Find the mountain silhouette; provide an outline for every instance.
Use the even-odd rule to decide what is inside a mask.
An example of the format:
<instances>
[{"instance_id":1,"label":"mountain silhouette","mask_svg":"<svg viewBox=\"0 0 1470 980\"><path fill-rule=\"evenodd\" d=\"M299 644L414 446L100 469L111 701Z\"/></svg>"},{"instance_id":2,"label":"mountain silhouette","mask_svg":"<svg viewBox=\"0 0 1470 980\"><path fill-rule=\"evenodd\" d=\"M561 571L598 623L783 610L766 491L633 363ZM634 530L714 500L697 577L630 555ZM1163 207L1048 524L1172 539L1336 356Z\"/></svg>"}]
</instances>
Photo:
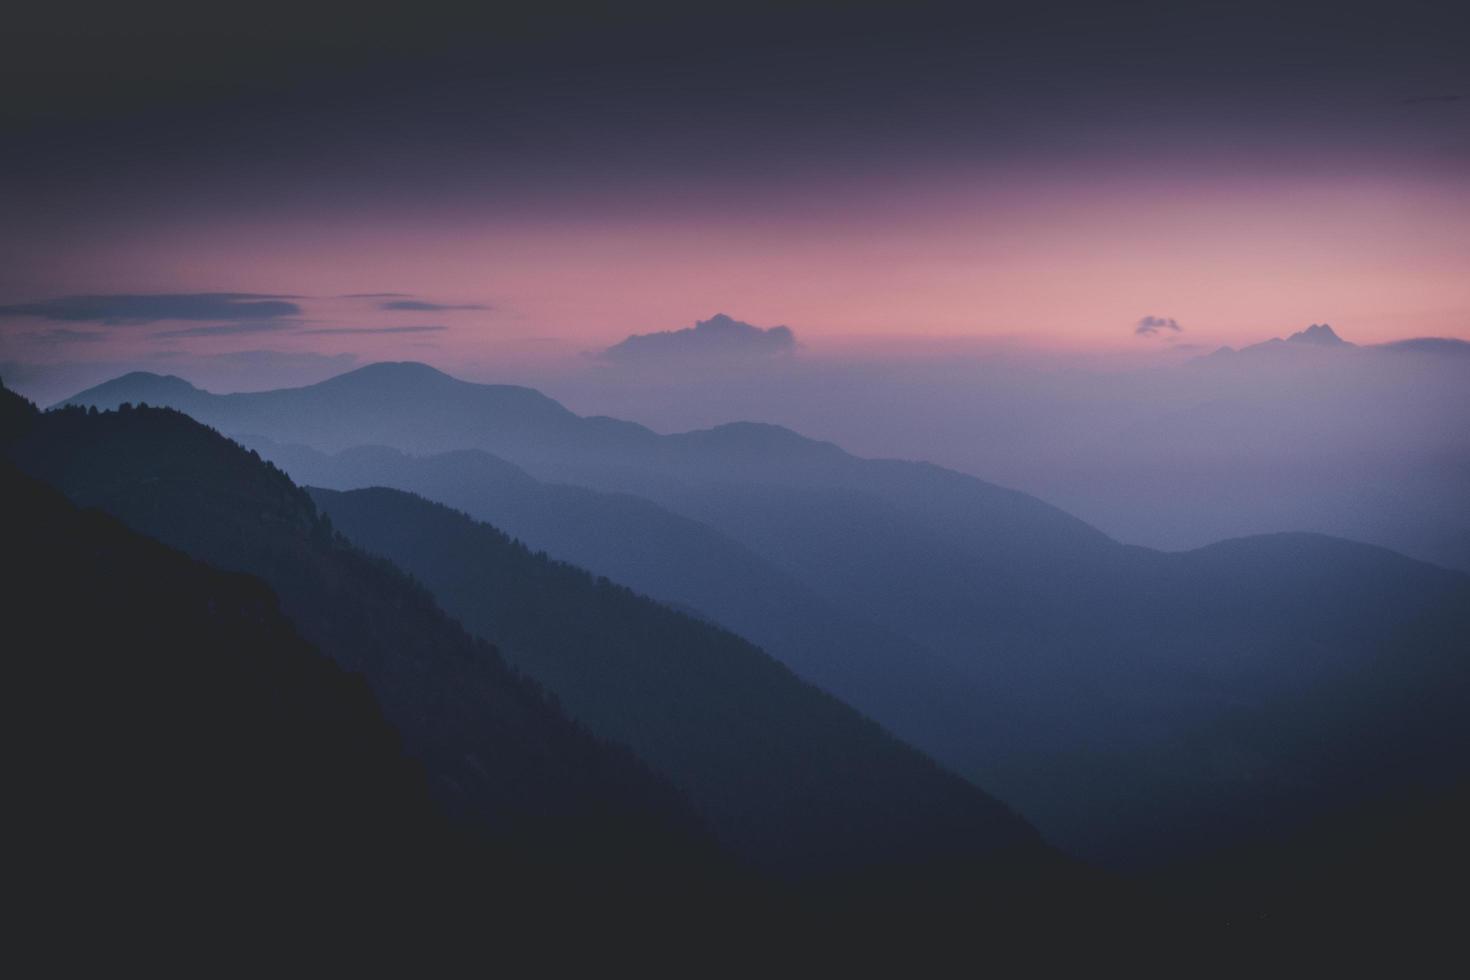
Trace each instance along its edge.
<instances>
[{"instance_id":1,"label":"mountain silhouette","mask_svg":"<svg viewBox=\"0 0 1470 980\"><path fill-rule=\"evenodd\" d=\"M868 866L944 865L954 875L970 862L1040 850L1037 835L1007 809L896 740L838 700L803 682L743 639L524 547L490 526L406 492L377 488L349 492L311 491L323 512L353 543L393 561L427 586L467 627L495 641L512 663L552 691L567 711L597 734L629 745L643 759L684 788L720 841L751 860L782 874L812 868L851 874Z\"/></svg>"},{"instance_id":2,"label":"mountain silhouette","mask_svg":"<svg viewBox=\"0 0 1470 980\"><path fill-rule=\"evenodd\" d=\"M407 913L404 895L423 887L451 850L452 828L436 816L423 771L405 756L399 738L361 678L345 672L299 636L267 586L253 577L219 571L142 536L97 511L80 511L58 493L0 460L6 575L8 821L24 844L7 864L9 883L36 904L75 909L129 906L133 915L188 923L206 902L219 914L244 915L260 903L317 915L375 906Z\"/></svg>"},{"instance_id":3,"label":"mountain silhouette","mask_svg":"<svg viewBox=\"0 0 1470 980\"><path fill-rule=\"evenodd\" d=\"M247 437L241 441L290 474L298 484L340 490L385 486L409 491L461 510L500 529L530 546L726 627L771 653L802 677L849 701L878 708L878 721L923 724L936 731L972 731L975 740L991 737L985 719L975 716L958 672L931 652L864 617L841 609L788 573L716 529L635 495L539 481L515 465L478 449L416 457L385 447L360 447L334 454ZM767 428L731 426L722 431L763 434ZM799 449L799 437L786 433L786 441Z\"/></svg>"},{"instance_id":4,"label":"mountain silhouette","mask_svg":"<svg viewBox=\"0 0 1470 980\"><path fill-rule=\"evenodd\" d=\"M1291 334L1284 340L1276 338L1236 349L1226 346L1195 359L1196 363L1214 363L1230 360L1233 356L1242 354L1263 355L1285 355L1311 348L1327 350L1351 350L1370 355L1377 353L1415 353L1433 356L1463 357L1470 349L1470 342L1454 338L1438 337L1418 337L1367 345L1362 345L1342 339L1330 325L1325 323L1312 325Z\"/></svg>"},{"instance_id":5,"label":"mountain silhouette","mask_svg":"<svg viewBox=\"0 0 1470 980\"><path fill-rule=\"evenodd\" d=\"M27 415L7 391L5 455L21 470L62 490L76 505L104 509L134 529L223 570L253 574L272 586L298 633L339 666L364 678L388 720L402 736L405 753L426 773L428 791L439 812L486 843L537 867L551 880L562 874L592 882L603 874L656 887L713 864L714 847L677 789L652 773L625 748L601 741L567 719L535 684L507 665L493 646L474 638L439 609L427 592L392 566L352 548L318 515L310 497L258 457L175 410L126 407L110 414L74 409Z\"/></svg>"},{"instance_id":6,"label":"mountain silhouette","mask_svg":"<svg viewBox=\"0 0 1470 980\"><path fill-rule=\"evenodd\" d=\"M1353 346L1342 340L1329 324L1322 324L1313 324L1301 331L1291 334L1287 339L1288 343L1310 344L1327 347L1344 347Z\"/></svg>"},{"instance_id":7,"label":"mountain silhouette","mask_svg":"<svg viewBox=\"0 0 1470 980\"><path fill-rule=\"evenodd\" d=\"M513 545L500 532L417 498L385 490L340 496L316 491L338 514L323 513L275 467L175 410L125 406L114 413L69 408L27 417L8 441L6 455L28 471L63 487L77 503L109 510L133 527L226 567L257 574L271 583L300 632L344 667L362 674L403 738L404 750L424 770L435 807L466 831L559 881L638 873L640 892L729 877L704 830L745 863L783 877L839 876L849 887L921 877L971 889L982 880L1064 879L1068 868L1021 818L733 635ZM354 536L407 565L483 635L515 644L512 663L443 614L422 587L383 560L351 547L333 528L333 515L352 520ZM382 547L353 509L370 504L406 536L386 541L430 548L427 552Z\"/></svg>"},{"instance_id":8,"label":"mountain silhouette","mask_svg":"<svg viewBox=\"0 0 1470 980\"><path fill-rule=\"evenodd\" d=\"M853 622L872 623L899 640L888 656L830 657L830 674L860 677L840 692L855 707L1010 804L1065 850L1122 867L1198 854L1277 833L1396 786L1431 785L1464 772L1466 669L1461 653L1470 628L1468 579L1379 549L1313 535L1262 536L1177 554L1126 546L1033 497L925 463L862 459L778 427L741 424L668 437L608 419L583 419L536 395L536 412L513 406L500 388L453 381L423 369L389 365L308 388L247 396L210 396L196 410L221 429L334 450L348 444L385 444L409 453L478 448L499 455L537 480L644 498L735 543ZM921 667L912 683L889 685L913 650L925 651L942 667ZM734 625L698 601L687 603L727 626ZM761 639L775 657L791 654Z\"/></svg>"},{"instance_id":9,"label":"mountain silhouette","mask_svg":"<svg viewBox=\"0 0 1470 980\"><path fill-rule=\"evenodd\" d=\"M114 409L124 402L176 408L229 434L253 434L334 451L365 444L410 445L423 452L505 444L525 448L598 448L604 444L629 445L657 440L655 434L641 426L607 419L583 419L533 389L510 385L480 385L460 381L419 362L375 363L307 387L277 391L216 395L191 386L184 388L176 378L135 371L67 399L65 403Z\"/></svg>"}]
</instances>

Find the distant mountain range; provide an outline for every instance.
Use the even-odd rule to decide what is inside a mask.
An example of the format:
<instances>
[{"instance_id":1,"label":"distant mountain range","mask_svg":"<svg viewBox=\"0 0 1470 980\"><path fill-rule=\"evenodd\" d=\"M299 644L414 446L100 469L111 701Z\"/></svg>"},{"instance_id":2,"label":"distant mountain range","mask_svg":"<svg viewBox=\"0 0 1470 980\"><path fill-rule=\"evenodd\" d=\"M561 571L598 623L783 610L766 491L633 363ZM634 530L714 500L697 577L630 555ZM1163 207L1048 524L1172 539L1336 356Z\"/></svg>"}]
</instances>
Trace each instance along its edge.
<instances>
[{"instance_id":1,"label":"distant mountain range","mask_svg":"<svg viewBox=\"0 0 1470 980\"><path fill-rule=\"evenodd\" d=\"M459 931L489 916L516 941L571 927L615 940L656 921L700 952L746 935L861 959L852 930L957 951L983 922L991 939L1055 934L1117 939L1145 925L1188 944L1353 928L1451 927L1444 904L1422 889L1454 881L1470 863L1462 834L1467 772L1467 578L1361 545L1310 535L1267 535L1173 555L1122 546L1039 501L930 466L858 459L775 427L740 425L671 437L560 412L534 397L510 396L569 435L535 464L605 484L636 484L650 496L568 485L477 448L421 457L377 445L335 453L254 438L287 467L344 483L397 482L518 523L531 548L445 505L394 489L302 491L270 463L178 412L155 408L37 410L0 388L0 476L14 558L26 570L11 591L20 683L10 717L49 742L11 741L24 830L39 859L16 862L22 886L65 903L53 872L68 867L107 902L144 909L123 883L143 872L196 896L356 923L432 921ZM726 591L757 595L723 612L812 618L770 628L786 648L774 660L709 613L724 567ZM661 602L535 551L537 536L626 569L663 588L706 577ZM843 678L886 724L970 777L968 784L775 662L789 656L797 673ZM994 790L1076 853L1150 875L1128 884L1088 872L1044 845L1026 822L974 783ZM173 899L153 908L181 923L219 905ZM882 642L816 644L824 630L851 641L872 624ZM129 802L128 814L92 804L100 793ZM581 448L606 432L618 447Z\"/></svg>"},{"instance_id":2,"label":"distant mountain range","mask_svg":"<svg viewBox=\"0 0 1470 980\"><path fill-rule=\"evenodd\" d=\"M719 576L695 572L704 541L731 563L729 591L743 591L767 573L828 623L877 624L893 647L802 648L790 624L771 629L770 652L1013 805L1066 850L1123 867L1197 853L1280 832L1393 787L1434 786L1465 773L1465 637L1470 634L1470 579L1377 549L1306 534L1240 539L1178 555L1126 547L1034 498L927 464L860 459L778 427L739 423L670 437L606 418L581 418L530 389L463 383L422 365L384 364L301 389L219 397L159 376L129 375L69 400L105 406L126 401L172 404L224 432L335 451L362 445L390 446L402 454L480 449L502 459L416 460L384 453L353 475L368 451L331 461L300 453L284 466L318 467L339 488L381 481L428 494L492 520L514 514L529 545L607 569L630 541L578 545L601 522L614 529L635 513L662 537L639 587L741 631L779 596L750 604L739 625L734 602L717 609ZM674 593L667 585L685 574L704 574L709 585ZM584 531L556 535L558 520Z\"/></svg>"},{"instance_id":3,"label":"distant mountain range","mask_svg":"<svg viewBox=\"0 0 1470 980\"><path fill-rule=\"evenodd\" d=\"M410 491L462 510L549 554L726 627L756 643L805 678L851 703L867 705L882 722L905 724L910 738L919 738L915 724L926 725L934 742L961 730L983 739L988 724L975 716L960 672L930 651L827 598L728 535L643 497L537 480L520 467L478 449L418 457L380 446L365 446L330 455L301 445L282 445L254 436L241 440L304 485L342 490L384 486Z\"/></svg>"},{"instance_id":4,"label":"distant mountain range","mask_svg":"<svg viewBox=\"0 0 1470 980\"><path fill-rule=\"evenodd\" d=\"M1277 338L1246 346L1238 350L1228 347L1220 348L1206 357L1213 358L1238 354L1303 351L1307 349L1401 353L1415 353L1450 356L1470 356L1470 342L1453 338L1430 337L1414 338L1380 344L1363 346L1343 340L1328 323L1314 324L1283 339Z\"/></svg>"},{"instance_id":5,"label":"distant mountain range","mask_svg":"<svg viewBox=\"0 0 1470 980\"><path fill-rule=\"evenodd\" d=\"M270 463L170 408L130 408L102 414L75 408L38 415L12 405L3 430L6 457L30 475L51 482L79 504L109 511L132 527L222 568L259 575L275 588L297 629L342 668L363 675L413 760L423 767L436 808L454 824L553 876L636 877L639 891L669 891L689 878L737 881L717 853L776 878L839 876L847 888L861 888L866 875L944 874L964 887L995 873L1066 873L1064 863L1011 811L729 633L513 546L501 533L407 494L381 490L341 496L317 490L325 514ZM371 552L395 558L414 578L352 546L334 531L335 520ZM417 582L430 583L475 636L443 612ZM485 641L493 635L512 660Z\"/></svg>"}]
</instances>

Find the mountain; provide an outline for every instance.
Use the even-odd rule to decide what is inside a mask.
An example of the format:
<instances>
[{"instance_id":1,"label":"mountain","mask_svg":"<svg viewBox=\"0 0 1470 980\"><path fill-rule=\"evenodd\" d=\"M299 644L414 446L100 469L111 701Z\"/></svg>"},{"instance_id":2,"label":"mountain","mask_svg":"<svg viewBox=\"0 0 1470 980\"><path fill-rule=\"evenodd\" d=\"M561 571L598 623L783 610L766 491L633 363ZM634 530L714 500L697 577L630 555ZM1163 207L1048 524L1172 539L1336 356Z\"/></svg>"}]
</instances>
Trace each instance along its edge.
<instances>
[{"instance_id":1,"label":"mountain","mask_svg":"<svg viewBox=\"0 0 1470 980\"><path fill-rule=\"evenodd\" d=\"M1287 339L1288 343L1306 344L1324 347L1355 347L1341 339L1329 324L1313 324L1301 331L1291 334Z\"/></svg>"},{"instance_id":2,"label":"mountain","mask_svg":"<svg viewBox=\"0 0 1470 980\"><path fill-rule=\"evenodd\" d=\"M406 495L377 490L365 500L388 508L385 519L431 550L397 553L354 521L352 534L393 557L411 557L410 573L441 585L446 573L469 577L437 594L480 633L507 643L514 662L446 617L422 587L388 564L349 545L333 529L332 517L352 517L358 496L326 497L334 513L324 514L276 468L172 409L124 408L108 414L69 408L30 417L10 441L5 454L29 472L55 482L82 505L104 507L134 527L225 567L255 573L271 583L300 632L339 664L364 676L413 759L425 768L435 805L454 820L564 877L623 876L636 866L646 888L725 874L703 835L709 826L721 847L765 871L794 876L915 872L970 880L979 864L1048 870L1056 861L1026 824L1000 804L896 740L846 706L809 686L741 639L575 570L528 554L492 529Z\"/></svg>"},{"instance_id":3,"label":"mountain","mask_svg":"<svg viewBox=\"0 0 1470 980\"><path fill-rule=\"evenodd\" d=\"M23 471L62 490L76 505L104 509L131 528L221 569L255 575L271 585L298 633L344 670L361 675L402 740L406 754L423 769L437 810L514 865L530 864L550 883L565 874L586 888L660 888L715 866L713 846L678 790L646 769L627 749L595 738L566 718L535 684L507 665L493 646L474 638L440 610L425 591L396 569L351 547L318 515L310 497L257 457L175 410L139 408L101 414L75 409L28 415L11 395L4 407L5 456Z\"/></svg>"},{"instance_id":4,"label":"mountain","mask_svg":"<svg viewBox=\"0 0 1470 980\"><path fill-rule=\"evenodd\" d=\"M1342 339L1330 325L1325 323L1312 325L1291 334L1284 340L1277 338L1246 346L1237 350L1226 346L1195 359L1195 363L1216 363L1229 360L1233 355L1248 354L1284 356L1311 348L1322 350L1356 351L1370 356L1379 353L1414 353L1432 356L1462 356L1470 351L1470 342L1454 338L1438 337L1421 337L1368 345L1360 345Z\"/></svg>"},{"instance_id":5,"label":"mountain","mask_svg":"<svg viewBox=\"0 0 1470 980\"><path fill-rule=\"evenodd\" d=\"M1462 503L1470 491L1470 360L1454 353L1464 342L1426 338L1382 345L1292 343L1281 339L1220 356L1209 355L1155 376L1150 409L1136 412L1127 426L1077 449L1075 462L1063 461L1043 485L1128 539L1182 549L1241 535L1283 531L1311 531L1375 544L1449 568L1470 572L1470 517Z\"/></svg>"},{"instance_id":6,"label":"mountain","mask_svg":"<svg viewBox=\"0 0 1470 980\"><path fill-rule=\"evenodd\" d=\"M377 445L328 454L300 445L280 445L259 437L242 437L242 442L287 472L298 484L340 490L383 486L410 491L463 511L502 530L533 548L727 627L778 658L799 675L850 702L865 704L883 724L906 723L911 738L917 724L936 732L971 731L975 740L988 737L985 719L975 717L959 673L924 647L837 605L722 532L641 497L537 480L520 467L477 449L417 457Z\"/></svg>"},{"instance_id":7,"label":"mountain","mask_svg":"<svg viewBox=\"0 0 1470 980\"><path fill-rule=\"evenodd\" d=\"M571 566L534 553L495 528L411 494L379 488L342 493L314 489L313 497L335 527L363 549L386 557L421 581L469 628L495 641L512 663L552 691L571 715L599 735L627 744L644 760L685 788L704 819L725 846L774 871L818 870L850 874L865 867L941 866L955 876L970 863L1041 850L1035 833L1003 806L899 742L844 704L812 687L745 640Z\"/></svg>"},{"instance_id":8,"label":"mountain","mask_svg":"<svg viewBox=\"0 0 1470 980\"><path fill-rule=\"evenodd\" d=\"M1236 540L1182 554L1160 553L1080 536L1017 534L1003 524L987 535L983 507L975 506L975 526L934 527L939 508L899 503L856 492L720 486L692 490L663 502L734 537L829 600L934 651L965 678L962 687L933 695L965 698L986 725L987 738L957 728L941 733L861 700L855 705L889 721L894 730L1010 802L1062 847L1120 867L1223 846L1237 836L1265 833L1402 778L1435 781L1464 771L1448 744L1464 745L1470 727L1456 717L1467 702L1466 636L1470 636L1470 579L1381 550L1315 535L1278 535ZM1366 731L1379 743L1363 746Z\"/></svg>"},{"instance_id":9,"label":"mountain","mask_svg":"<svg viewBox=\"0 0 1470 980\"><path fill-rule=\"evenodd\" d=\"M217 395L198 389L175 377L136 372L105 383L66 400L64 404L113 409L125 402L174 408L230 434L254 434L334 451L366 444L410 445L421 451L445 451L490 443L521 447L595 450L606 444L633 445L655 441L655 434L640 426L608 419L583 419L533 389L508 385L477 385L461 381L418 363L377 363L307 387L279 391Z\"/></svg>"},{"instance_id":10,"label":"mountain","mask_svg":"<svg viewBox=\"0 0 1470 980\"><path fill-rule=\"evenodd\" d=\"M247 413L235 396L209 396L198 409L203 419L227 430L334 449L352 440L415 452L477 448L501 456L538 480L639 496L736 544L851 621L873 623L902 643L852 663L873 681L841 692L855 707L1016 808L1048 839L1073 853L1121 867L1193 855L1277 833L1392 787L1435 784L1465 772L1466 636L1470 636L1470 580L1375 548L1313 535L1267 535L1176 554L1124 546L1038 499L935 466L895 460L867 460L774 426L736 424L672 436L536 405L561 428L553 440L545 422L500 406L500 388L451 381L428 370L387 364L310 388L255 395ZM916 648L935 660L909 685L884 686L878 679L901 675ZM839 651L830 672L844 673Z\"/></svg>"},{"instance_id":11,"label":"mountain","mask_svg":"<svg viewBox=\"0 0 1470 980\"><path fill-rule=\"evenodd\" d=\"M451 832L432 807L423 771L409 760L366 684L319 653L297 633L267 586L252 577L219 571L140 535L100 512L79 510L58 493L0 461L1 523L6 544L6 760L9 829L26 846L10 850L8 883L32 905L122 915L117 906L183 923L205 902L218 914L243 915L261 902L312 914L371 906L406 912L404 896L421 887L447 854Z\"/></svg>"},{"instance_id":12,"label":"mountain","mask_svg":"<svg viewBox=\"0 0 1470 980\"><path fill-rule=\"evenodd\" d=\"M1343 340L1330 325L1325 323L1311 325L1284 338L1277 337L1245 346L1238 349L1223 346L1210 353L1194 359L1194 363L1211 365L1245 360L1254 361L1291 359L1297 361L1310 356L1312 352L1333 351L1361 351L1370 349Z\"/></svg>"}]
</instances>

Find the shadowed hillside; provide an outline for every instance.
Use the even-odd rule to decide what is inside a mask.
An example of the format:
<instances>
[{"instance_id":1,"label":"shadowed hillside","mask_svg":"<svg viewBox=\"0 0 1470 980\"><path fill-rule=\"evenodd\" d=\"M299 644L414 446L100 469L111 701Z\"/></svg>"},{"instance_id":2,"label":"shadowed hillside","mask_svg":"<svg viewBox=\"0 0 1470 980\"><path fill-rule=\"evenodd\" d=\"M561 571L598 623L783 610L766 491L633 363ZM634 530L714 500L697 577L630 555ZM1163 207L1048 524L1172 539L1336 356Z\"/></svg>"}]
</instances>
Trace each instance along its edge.
<instances>
[{"instance_id":1,"label":"shadowed hillside","mask_svg":"<svg viewBox=\"0 0 1470 980\"><path fill-rule=\"evenodd\" d=\"M811 687L742 639L526 548L499 531L434 503L391 489L312 493L323 511L350 540L413 573L466 626L496 641L511 661L553 691L573 716L601 735L627 743L644 759L682 785L721 841L776 871L815 868L831 871L932 862L957 875L965 861L1014 850L1039 849L1035 834L1005 808L892 738L843 704Z\"/></svg>"},{"instance_id":2,"label":"shadowed hillside","mask_svg":"<svg viewBox=\"0 0 1470 980\"><path fill-rule=\"evenodd\" d=\"M646 770L626 749L598 741L566 719L535 685L507 666L493 647L471 636L438 609L429 594L391 566L349 547L317 514L309 497L278 471L219 435L173 410L137 408L102 414L71 410L27 417L7 401L8 456L25 471L58 487L80 506L105 509L136 529L219 567L257 575L271 585L299 633L343 668L362 675L403 739L406 753L424 767L432 799L456 824L488 838L509 841L550 868L562 866L586 881L618 889L635 866L644 885L684 863L697 870L713 853L678 791Z\"/></svg>"},{"instance_id":3,"label":"shadowed hillside","mask_svg":"<svg viewBox=\"0 0 1470 980\"><path fill-rule=\"evenodd\" d=\"M410 491L468 513L545 552L675 606L708 618L760 646L804 678L849 702L862 705L884 724L905 724L909 739L969 733L976 742L994 737L985 718L975 715L961 674L929 651L822 596L727 535L639 496L538 481L516 465L477 449L417 457L376 445L327 454L299 445L283 446L258 437L242 439L302 484L340 490L380 486Z\"/></svg>"},{"instance_id":4,"label":"shadowed hillside","mask_svg":"<svg viewBox=\"0 0 1470 980\"><path fill-rule=\"evenodd\" d=\"M447 830L432 806L422 770L410 762L363 679L346 673L300 638L265 585L249 576L221 572L130 531L109 516L77 509L58 493L0 462L6 556L7 778L12 835L28 842L8 867L12 886L26 888L32 902L71 908L75 914L117 903L143 903L160 915L178 915L192 894L237 910L263 900L302 907L360 902L404 909L402 893L422 885L439 861ZM278 890L283 877L295 884L289 895Z\"/></svg>"}]
</instances>

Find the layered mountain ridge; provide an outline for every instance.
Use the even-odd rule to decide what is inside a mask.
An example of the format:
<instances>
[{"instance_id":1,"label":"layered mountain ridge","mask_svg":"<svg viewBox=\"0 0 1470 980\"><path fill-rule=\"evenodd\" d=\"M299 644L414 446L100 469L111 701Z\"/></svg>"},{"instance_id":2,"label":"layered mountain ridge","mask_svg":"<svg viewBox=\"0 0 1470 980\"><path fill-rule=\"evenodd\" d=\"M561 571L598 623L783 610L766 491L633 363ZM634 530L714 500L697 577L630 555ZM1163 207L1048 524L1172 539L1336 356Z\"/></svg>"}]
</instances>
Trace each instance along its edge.
<instances>
[{"instance_id":1,"label":"layered mountain ridge","mask_svg":"<svg viewBox=\"0 0 1470 980\"><path fill-rule=\"evenodd\" d=\"M667 437L624 423L546 409L512 412L502 390L390 365L377 373L395 380L380 390L361 371L311 388L243 396L211 396L193 410L223 430L332 451L348 444L382 444L411 455L478 449L501 457L545 486L572 485L573 491L536 490L542 512L515 529L530 545L610 574L579 540L638 508L673 541L722 540L726 554L751 556L849 623L873 623L894 644L810 646L792 620L759 640L769 652L1018 809L1066 850L1122 866L1220 847L1305 821L1374 792L1456 778L1462 744L1470 586L1465 578L1367 546L1302 535L1252 537L1180 554L1124 546L1036 498L928 464L862 459L775 427L741 425ZM444 463L406 457L373 471L337 472L331 461L314 461L340 490L379 482L414 490L496 522L517 510L510 481L453 475ZM752 627L715 608L732 593L718 582L674 594L661 586L697 569L695 548L670 545L651 556L658 572L631 582L626 561L616 576L656 597L679 602L743 633ZM585 530L556 537L559 519Z\"/></svg>"}]
</instances>

